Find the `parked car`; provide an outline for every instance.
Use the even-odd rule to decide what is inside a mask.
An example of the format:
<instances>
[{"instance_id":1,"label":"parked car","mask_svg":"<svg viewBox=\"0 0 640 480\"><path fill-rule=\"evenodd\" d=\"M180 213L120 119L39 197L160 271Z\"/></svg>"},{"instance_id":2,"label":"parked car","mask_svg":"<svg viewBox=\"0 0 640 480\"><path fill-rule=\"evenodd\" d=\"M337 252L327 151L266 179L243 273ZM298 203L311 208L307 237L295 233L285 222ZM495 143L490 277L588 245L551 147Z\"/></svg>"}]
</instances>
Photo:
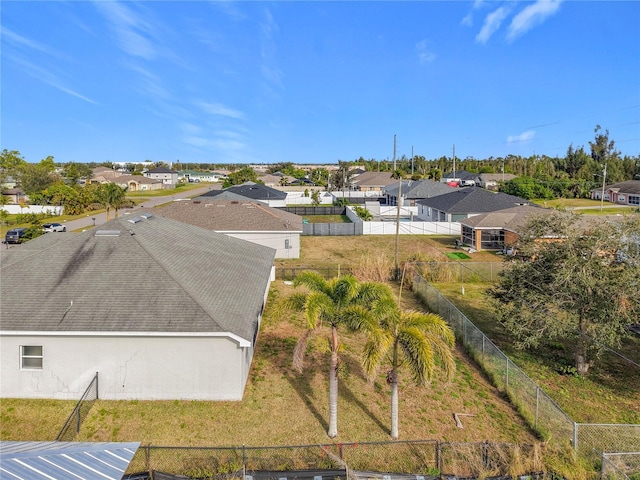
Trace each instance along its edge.
<instances>
[{"instance_id":1,"label":"parked car","mask_svg":"<svg viewBox=\"0 0 640 480\"><path fill-rule=\"evenodd\" d=\"M11 229L6 232L5 239L5 243L17 244L22 242L22 238L26 232L28 228L14 228L16 229Z\"/></svg>"},{"instance_id":2,"label":"parked car","mask_svg":"<svg viewBox=\"0 0 640 480\"><path fill-rule=\"evenodd\" d=\"M66 226L59 223L46 223L48 224L43 224L43 228L44 232L66 232Z\"/></svg>"}]
</instances>

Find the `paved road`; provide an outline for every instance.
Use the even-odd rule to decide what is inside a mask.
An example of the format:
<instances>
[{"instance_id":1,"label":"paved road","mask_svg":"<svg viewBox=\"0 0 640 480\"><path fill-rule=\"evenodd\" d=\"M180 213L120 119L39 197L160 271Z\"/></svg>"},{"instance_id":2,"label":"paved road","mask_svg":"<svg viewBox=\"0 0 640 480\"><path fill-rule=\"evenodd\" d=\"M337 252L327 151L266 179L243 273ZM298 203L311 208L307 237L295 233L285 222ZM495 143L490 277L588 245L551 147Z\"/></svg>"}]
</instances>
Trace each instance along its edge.
<instances>
[{"instance_id":1,"label":"paved road","mask_svg":"<svg viewBox=\"0 0 640 480\"><path fill-rule=\"evenodd\" d=\"M183 193L174 193L170 195L155 197L150 197L143 202L132 209L122 209L118 211L119 215L130 215L153 207L159 205L179 199L185 199L200 195L216 188L221 188L218 186L207 185L207 186L187 191ZM88 214L84 217L64 222L68 231L80 230L90 228L106 223L106 212L94 214ZM111 210L110 216L112 220L115 214Z\"/></svg>"}]
</instances>

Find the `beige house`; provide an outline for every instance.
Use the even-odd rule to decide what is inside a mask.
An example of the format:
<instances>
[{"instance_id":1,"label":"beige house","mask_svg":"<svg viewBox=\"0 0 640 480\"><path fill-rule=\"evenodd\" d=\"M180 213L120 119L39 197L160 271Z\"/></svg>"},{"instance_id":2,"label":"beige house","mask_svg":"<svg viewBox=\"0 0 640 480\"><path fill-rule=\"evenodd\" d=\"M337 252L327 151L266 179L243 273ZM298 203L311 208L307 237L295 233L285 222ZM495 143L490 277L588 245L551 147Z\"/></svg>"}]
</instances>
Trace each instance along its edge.
<instances>
[{"instance_id":1,"label":"beige house","mask_svg":"<svg viewBox=\"0 0 640 480\"><path fill-rule=\"evenodd\" d=\"M139 175L134 175L124 174L116 170L113 170L106 167L97 167L93 169L93 176L87 183L98 183L102 184L107 183L113 183L127 189L129 192L138 191L159 190L163 189L163 184L162 180L153 179Z\"/></svg>"},{"instance_id":2,"label":"beige house","mask_svg":"<svg viewBox=\"0 0 640 480\"><path fill-rule=\"evenodd\" d=\"M382 192L383 188L393 183L398 181L392 178L392 172L365 172L354 177L351 183L354 190L368 192Z\"/></svg>"}]
</instances>

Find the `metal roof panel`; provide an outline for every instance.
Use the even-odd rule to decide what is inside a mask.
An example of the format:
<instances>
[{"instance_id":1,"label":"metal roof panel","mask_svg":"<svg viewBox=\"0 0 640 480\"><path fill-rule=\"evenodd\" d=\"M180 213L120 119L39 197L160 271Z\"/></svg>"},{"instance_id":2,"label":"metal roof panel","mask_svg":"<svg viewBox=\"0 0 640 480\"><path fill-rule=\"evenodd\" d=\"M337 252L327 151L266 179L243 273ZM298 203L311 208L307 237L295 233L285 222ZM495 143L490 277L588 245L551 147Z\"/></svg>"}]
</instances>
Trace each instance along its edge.
<instances>
[{"instance_id":1,"label":"metal roof panel","mask_svg":"<svg viewBox=\"0 0 640 480\"><path fill-rule=\"evenodd\" d=\"M107 479L120 480L125 472L140 444L139 442L120 443L62 442L25 442L3 441L0 444L0 471L3 478L30 480L55 479Z\"/></svg>"}]
</instances>

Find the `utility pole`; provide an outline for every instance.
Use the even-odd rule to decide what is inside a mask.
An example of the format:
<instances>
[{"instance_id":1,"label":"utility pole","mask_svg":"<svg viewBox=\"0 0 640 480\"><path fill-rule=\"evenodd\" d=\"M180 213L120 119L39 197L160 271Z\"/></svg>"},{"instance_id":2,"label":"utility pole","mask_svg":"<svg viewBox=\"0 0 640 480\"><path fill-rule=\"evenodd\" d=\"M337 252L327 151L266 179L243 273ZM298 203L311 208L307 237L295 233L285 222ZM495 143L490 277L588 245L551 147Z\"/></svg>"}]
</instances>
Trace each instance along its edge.
<instances>
[{"instance_id":1,"label":"utility pole","mask_svg":"<svg viewBox=\"0 0 640 480\"><path fill-rule=\"evenodd\" d=\"M600 211L604 210L603 209L604 199L605 186L606 180L606 172L607 174L606 167L606 162L603 166L603 179L601 197L601 204Z\"/></svg>"},{"instance_id":2,"label":"utility pole","mask_svg":"<svg viewBox=\"0 0 640 480\"><path fill-rule=\"evenodd\" d=\"M398 187L397 206L396 223L395 246L395 259L394 280L400 280L399 254L399 243L400 221L400 217L402 198L401 194L402 186L402 176L398 174Z\"/></svg>"},{"instance_id":3,"label":"utility pole","mask_svg":"<svg viewBox=\"0 0 640 480\"><path fill-rule=\"evenodd\" d=\"M412 147L411 164L411 173L413 177L414 171L414 156L413 145Z\"/></svg>"},{"instance_id":4,"label":"utility pole","mask_svg":"<svg viewBox=\"0 0 640 480\"><path fill-rule=\"evenodd\" d=\"M396 169L396 136L394 133L394 139L393 158L393 170L395 173Z\"/></svg>"},{"instance_id":5,"label":"utility pole","mask_svg":"<svg viewBox=\"0 0 640 480\"><path fill-rule=\"evenodd\" d=\"M455 147L455 143L453 146L453 176L452 181L455 181L456 173L456 164Z\"/></svg>"}]
</instances>

